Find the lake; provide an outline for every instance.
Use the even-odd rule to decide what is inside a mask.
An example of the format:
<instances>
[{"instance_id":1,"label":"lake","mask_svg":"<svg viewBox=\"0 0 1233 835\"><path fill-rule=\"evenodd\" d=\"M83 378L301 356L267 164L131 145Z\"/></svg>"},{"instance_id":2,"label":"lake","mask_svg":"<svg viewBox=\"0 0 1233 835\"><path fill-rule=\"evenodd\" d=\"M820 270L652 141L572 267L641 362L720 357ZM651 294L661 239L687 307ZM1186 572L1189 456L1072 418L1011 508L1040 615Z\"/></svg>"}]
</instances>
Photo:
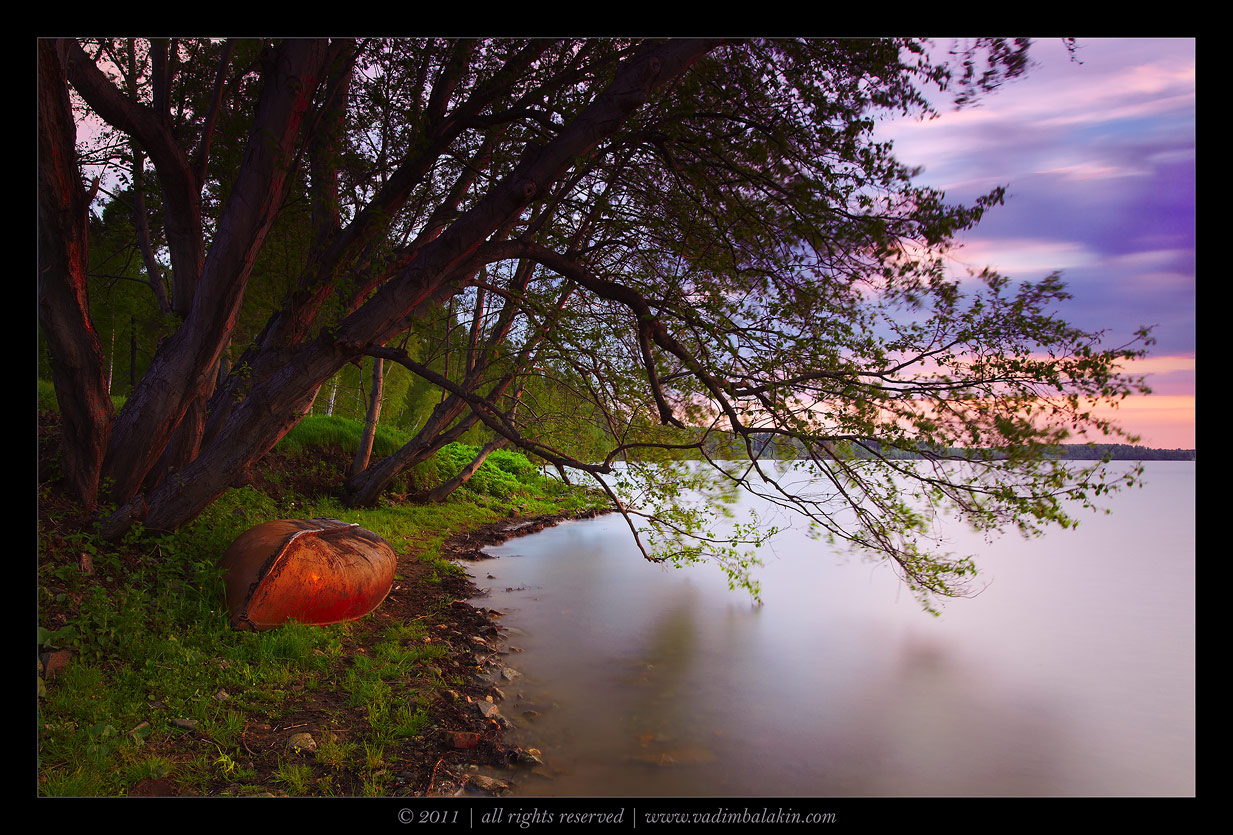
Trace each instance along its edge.
<instances>
[{"instance_id":1,"label":"lake","mask_svg":"<svg viewBox=\"0 0 1233 835\"><path fill-rule=\"evenodd\" d=\"M1148 462L1145 488L1109 497L1110 515L1082 514L1079 528L1025 541L1012 533L990 545L957 529L955 540L975 547L985 588L978 596L948 602L939 618L925 613L887 565L864 562L789 529L763 551L761 607L710 565L677 570L642 560L619 514L570 523L488 549L496 558L470 567L478 583L492 592L475 603L502 611L510 652L504 662L522 674L507 686L502 712L517 724L512 740L542 750L546 775L520 779L516 794L577 797L1186 796L1195 794L1195 463Z\"/></svg>"}]
</instances>

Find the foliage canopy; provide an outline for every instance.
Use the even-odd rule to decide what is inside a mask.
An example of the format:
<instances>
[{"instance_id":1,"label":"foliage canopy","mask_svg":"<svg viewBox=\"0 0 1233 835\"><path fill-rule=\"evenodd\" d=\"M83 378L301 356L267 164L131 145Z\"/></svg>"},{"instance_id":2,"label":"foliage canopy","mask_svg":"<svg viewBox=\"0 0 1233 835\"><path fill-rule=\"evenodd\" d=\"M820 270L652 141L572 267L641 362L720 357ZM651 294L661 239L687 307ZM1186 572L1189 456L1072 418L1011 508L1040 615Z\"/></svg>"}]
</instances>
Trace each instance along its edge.
<instances>
[{"instance_id":1,"label":"foliage canopy","mask_svg":"<svg viewBox=\"0 0 1233 835\"><path fill-rule=\"evenodd\" d=\"M955 46L946 62L918 39L565 40L373 38L269 41L91 39L40 42L41 136L41 321L58 387L103 388L102 354L85 299L87 234L69 223L85 184L64 167L125 175L106 212L128 206L89 246L130 247L129 271L159 305L165 333L120 413L86 403L68 409L97 431L73 451L71 487L89 504L105 482L109 529L175 527L193 518L308 412L324 383L366 356L397 364L438 395L430 414L416 414L416 440L346 482L353 502L372 502L393 474L479 426L497 445L512 444L548 464L590 474L625 512L648 558L718 556L738 582L752 583L733 541L766 535L755 523L711 538L704 534L723 502L683 505L681 485L705 479L713 497L742 488L802 514L823 534L892 560L921 598L960 593L975 569L969 557L940 555L929 539L931 514L955 512L983 531L1073 523L1066 504L1114 488L1099 467L1082 469L1047 452L1065 439L1122 434L1094 410L1143 388L1119 371L1150 339L1111 349L1056 314L1067 293L1057 276L1014 282L990 271L956 280L943 267L952 240L1003 199L1001 187L963 207L920 185L872 131L879 113L932 114L929 96L944 93L962 105L1027 70L1028 41L977 40ZM808 477L794 479L766 465L771 449L789 444ZM72 89L77 145L67 148L62 122ZM665 477L664 462L685 457L707 461Z\"/></svg>"}]
</instances>

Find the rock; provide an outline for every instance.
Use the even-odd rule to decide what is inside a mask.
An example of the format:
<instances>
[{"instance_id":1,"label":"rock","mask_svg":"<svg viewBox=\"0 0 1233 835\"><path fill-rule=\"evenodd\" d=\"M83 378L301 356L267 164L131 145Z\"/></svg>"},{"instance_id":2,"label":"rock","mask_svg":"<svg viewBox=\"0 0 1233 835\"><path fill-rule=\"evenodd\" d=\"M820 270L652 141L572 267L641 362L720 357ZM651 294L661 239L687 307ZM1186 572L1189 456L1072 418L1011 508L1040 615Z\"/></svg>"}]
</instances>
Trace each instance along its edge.
<instances>
[{"instance_id":1,"label":"rock","mask_svg":"<svg viewBox=\"0 0 1233 835\"><path fill-rule=\"evenodd\" d=\"M179 796L180 792L178 788L171 780L164 778L148 778L139 781L129 789L128 796L133 797L172 797Z\"/></svg>"},{"instance_id":2,"label":"rock","mask_svg":"<svg viewBox=\"0 0 1233 835\"><path fill-rule=\"evenodd\" d=\"M44 677L50 680L55 678L65 669L72 657L72 652L68 650L58 650L45 653L41 656Z\"/></svg>"},{"instance_id":3,"label":"rock","mask_svg":"<svg viewBox=\"0 0 1233 835\"><path fill-rule=\"evenodd\" d=\"M478 733L466 731L455 731L450 733L449 737L451 746L458 749L469 749L477 746L480 738Z\"/></svg>"},{"instance_id":4,"label":"rock","mask_svg":"<svg viewBox=\"0 0 1233 835\"><path fill-rule=\"evenodd\" d=\"M487 719L495 719L499 714L499 709L497 705L491 702L484 701L477 703L480 713Z\"/></svg>"},{"instance_id":5,"label":"rock","mask_svg":"<svg viewBox=\"0 0 1233 835\"><path fill-rule=\"evenodd\" d=\"M288 740L286 745L287 749L295 753L310 753L316 750L317 744L315 740L310 733L305 732L301 732L292 735Z\"/></svg>"},{"instance_id":6,"label":"rock","mask_svg":"<svg viewBox=\"0 0 1233 835\"><path fill-rule=\"evenodd\" d=\"M509 759L513 764L531 767L544 765L541 755L538 749L530 748L528 749L515 749L508 754Z\"/></svg>"},{"instance_id":7,"label":"rock","mask_svg":"<svg viewBox=\"0 0 1233 835\"><path fill-rule=\"evenodd\" d=\"M469 775L468 783L476 789L487 794L500 794L509 790L510 785L504 781L478 774Z\"/></svg>"},{"instance_id":8,"label":"rock","mask_svg":"<svg viewBox=\"0 0 1233 835\"><path fill-rule=\"evenodd\" d=\"M190 718L172 718L172 724L176 727L188 730L195 730L199 724L198 720Z\"/></svg>"},{"instance_id":9,"label":"rock","mask_svg":"<svg viewBox=\"0 0 1233 835\"><path fill-rule=\"evenodd\" d=\"M508 681L512 681L522 675L520 672L512 668L506 667L501 670L501 676Z\"/></svg>"}]
</instances>

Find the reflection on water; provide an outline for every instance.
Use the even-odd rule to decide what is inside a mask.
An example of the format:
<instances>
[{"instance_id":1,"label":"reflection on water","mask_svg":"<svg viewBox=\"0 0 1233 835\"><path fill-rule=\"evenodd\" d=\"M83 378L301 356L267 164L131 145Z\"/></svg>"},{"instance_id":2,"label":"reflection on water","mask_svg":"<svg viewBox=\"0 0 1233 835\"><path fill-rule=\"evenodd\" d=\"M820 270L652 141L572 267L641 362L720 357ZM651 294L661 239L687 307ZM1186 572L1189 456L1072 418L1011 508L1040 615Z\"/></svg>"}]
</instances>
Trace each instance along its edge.
<instances>
[{"instance_id":1,"label":"reflection on water","mask_svg":"<svg viewBox=\"0 0 1233 835\"><path fill-rule=\"evenodd\" d=\"M976 542L988 587L978 597L952 602L938 619L923 613L887 568L855 561L789 530L767 553L760 609L710 567L676 570L643 562L616 516L564 525L491 549L492 594L482 603L508 612L502 623L517 630L510 662L523 674L508 688L503 713L518 722L521 741L544 752L545 775L522 780L518 793L565 796L1184 795L1194 794L1194 463L1151 462L1146 489L1114 497L1113 515L1085 517L1078 529L1033 541Z\"/></svg>"}]
</instances>

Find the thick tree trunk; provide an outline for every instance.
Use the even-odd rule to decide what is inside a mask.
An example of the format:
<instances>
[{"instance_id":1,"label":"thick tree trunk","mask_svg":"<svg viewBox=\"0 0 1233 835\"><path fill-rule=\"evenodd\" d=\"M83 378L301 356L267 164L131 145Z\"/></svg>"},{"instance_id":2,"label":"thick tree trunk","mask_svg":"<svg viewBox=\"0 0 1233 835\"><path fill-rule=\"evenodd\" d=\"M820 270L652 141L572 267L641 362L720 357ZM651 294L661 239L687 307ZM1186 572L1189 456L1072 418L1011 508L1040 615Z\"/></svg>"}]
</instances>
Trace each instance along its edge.
<instances>
[{"instance_id":1,"label":"thick tree trunk","mask_svg":"<svg viewBox=\"0 0 1233 835\"><path fill-rule=\"evenodd\" d=\"M61 414L63 442L61 460L66 487L86 508L96 504L98 479L114 411L108 394L104 354L89 315L87 292L87 201L75 152L75 132L62 57L53 41L38 41L38 308L39 322L50 349L53 381Z\"/></svg>"},{"instance_id":2,"label":"thick tree trunk","mask_svg":"<svg viewBox=\"0 0 1233 835\"><path fill-rule=\"evenodd\" d=\"M151 489L167 476L195 458L199 450L207 415L207 401L213 390L214 374L207 377L207 388L202 391L200 396L190 402L158 461L147 475L143 484L143 489Z\"/></svg>"},{"instance_id":3,"label":"thick tree trunk","mask_svg":"<svg viewBox=\"0 0 1233 835\"><path fill-rule=\"evenodd\" d=\"M119 510L104 528L104 535L112 537L119 535L136 519L144 519L146 527L153 530L173 530L196 516L229 487L243 485L251 479L250 466L263 456L307 413L321 385L349 359L325 339L317 339L303 346L290 356L287 371L256 386L236 408L213 442L202 447L196 459L164 480L146 495L137 497Z\"/></svg>"}]
</instances>

